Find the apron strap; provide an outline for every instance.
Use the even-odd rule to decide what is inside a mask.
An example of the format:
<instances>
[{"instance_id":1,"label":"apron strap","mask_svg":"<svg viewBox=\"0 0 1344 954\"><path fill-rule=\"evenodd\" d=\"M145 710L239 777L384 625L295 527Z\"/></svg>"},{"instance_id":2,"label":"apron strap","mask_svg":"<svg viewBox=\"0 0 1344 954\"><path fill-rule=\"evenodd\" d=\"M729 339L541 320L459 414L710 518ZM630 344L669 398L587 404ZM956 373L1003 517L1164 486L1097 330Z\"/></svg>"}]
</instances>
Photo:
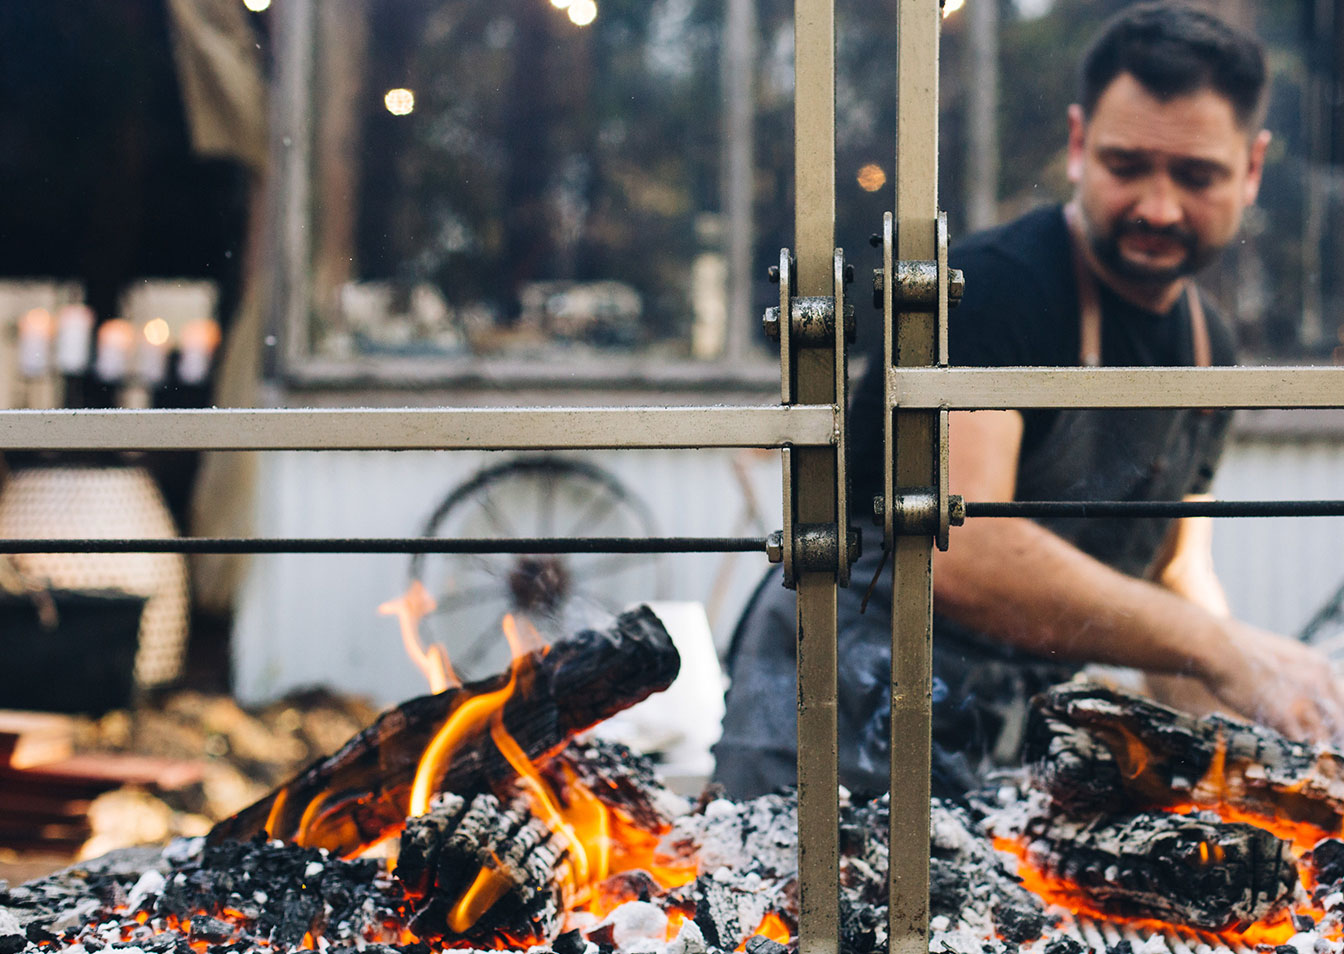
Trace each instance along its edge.
<instances>
[{"instance_id":1,"label":"apron strap","mask_svg":"<svg viewBox=\"0 0 1344 954\"><path fill-rule=\"evenodd\" d=\"M1102 317L1098 284L1084 254L1084 232L1079 209L1071 202L1064 206L1064 215L1071 238L1072 259L1079 302L1079 326L1080 336L1079 365L1085 367L1100 367L1102 358L1101 339ZM1193 281L1187 280L1185 291L1191 334L1193 366L1208 367L1212 364L1211 346L1205 312Z\"/></svg>"}]
</instances>

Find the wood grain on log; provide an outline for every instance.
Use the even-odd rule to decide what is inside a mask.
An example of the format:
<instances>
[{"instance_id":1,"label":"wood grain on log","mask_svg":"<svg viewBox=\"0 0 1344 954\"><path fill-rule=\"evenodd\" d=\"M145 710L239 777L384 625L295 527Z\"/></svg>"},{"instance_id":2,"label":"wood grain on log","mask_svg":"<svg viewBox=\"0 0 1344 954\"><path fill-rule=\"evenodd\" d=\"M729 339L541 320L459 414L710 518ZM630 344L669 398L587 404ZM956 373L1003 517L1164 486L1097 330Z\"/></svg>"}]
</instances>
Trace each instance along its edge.
<instances>
[{"instance_id":1,"label":"wood grain on log","mask_svg":"<svg viewBox=\"0 0 1344 954\"><path fill-rule=\"evenodd\" d=\"M1156 918L1210 931L1236 930L1273 912L1293 891L1299 877L1287 843L1264 830L1247 824L1225 822L1210 813L1184 815L1165 812L1150 812L1085 819L1067 816L1053 810L1028 824L1028 858L1036 868L1066 880L1105 913Z\"/></svg>"},{"instance_id":2,"label":"wood grain on log","mask_svg":"<svg viewBox=\"0 0 1344 954\"><path fill-rule=\"evenodd\" d=\"M1068 683L1035 697L1023 754L1035 781L1061 808L1075 813L1110 812L1188 804L1207 806L1225 804L1253 814L1310 825L1327 832L1339 832L1344 818L1344 755L1290 740L1268 728L1226 716L1195 717L1145 699L1087 683Z\"/></svg>"},{"instance_id":3,"label":"wood grain on log","mask_svg":"<svg viewBox=\"0 0 1344 954\"><path fill-rule=\"evenodd\" d=\"M419 937L467 942L476 947L494 947L496 942L512 945L551 941L558 932L563 912L559 871L569 854L564 839L550 831L523 803L505 809L492 794L479 794L470 800L447 792L439 796L430 812L408 821L402 836L396 875L403 883L415 911L410 927Z\"/></svg>"},{"instance_id":4,"label":"wood grain on log","mask_svg":"<svg viewBox=\"0 0 1344 954\"><path fill-rule=\"evenodd\" d=\"M402 703L383 715L334 754L316 762L254 804L214 826L208 837L212 843L226 838L247 839L265 830L273 837L324 848L347 857L401 829L408 812L409 796L420 758L441 727L465 702L508 685L508 673ZM576 734L672 684L681 660L661 621L645 606L621 615L607 631L586 630L523 657L515 663L516 686L503 708L503 724L530 759L537 760L555 752ZM470 796L487 790L515 775L490 738L487 724L458 741L435 789Z\"/></svg>"}]
</instances>

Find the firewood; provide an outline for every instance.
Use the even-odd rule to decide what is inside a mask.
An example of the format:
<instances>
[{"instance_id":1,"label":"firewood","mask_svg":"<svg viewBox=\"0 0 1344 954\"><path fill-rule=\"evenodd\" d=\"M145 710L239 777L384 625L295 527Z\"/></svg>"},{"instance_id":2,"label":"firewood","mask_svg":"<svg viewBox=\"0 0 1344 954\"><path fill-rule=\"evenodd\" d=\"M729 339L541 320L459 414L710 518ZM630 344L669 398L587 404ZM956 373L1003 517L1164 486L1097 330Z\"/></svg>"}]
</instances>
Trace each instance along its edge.
<instances>
[{"instance_id":1,"label":"firewood","mask_svg":"<svg viewBox=\"0 0 1344 954\"><path fill-rule=\"evenodd\" d=\"M568 855L566 842L535 817L524 802L504 808L492 794L480 794L469 800L451 793L442 793L429 813L409 820L402 834L396 876L402 881L415 912L409 925L419 938L445 939L453 947L464 941L474 947L518 946L518 942L552 939L558 932L563 911L558 871Z\"/></svg>"},{"instance_id":2,"label":"firewood","mask_svg":"<svg viewBox=\"0 0 1344 954\"><path fill-rule=\"evenodd\" d=\"M1029 823L1027 857L1034 867L1066 880L1105 913L1156 918L1216 932L1241 928L1268 915L1291 895L1299 877L1287 842L1262 829L1246 824L1224 822L1212 813L1183 814L1148 812L1093 818L1070 817L1052 808Z\"/></svg>"},{"instance_id":3,"label":"firewood","mask_svg":"<svg viewBox=\"0 0 1344 954\"><path fill-rule=\"evenodd\" d=\"M1177 806L1191 803L1202 806L1229 805L1249 813L1308 825L1338 833L1344 820L1344 757L1335 751L1291 741L1273 730L1235 718L1222 716L1195 717L1142 698L1083 682L1057 686L1034 699L1023 754L1035 782L1063 809L1076 813Z\"/></svg>"},{"instance_id":4,"label":"firewood","mask_svg":"<svg viewBox=\"0 0 1344 954\"><path fill-rule=\"evenodd\" d=\"M516 660L513 675L504 674L408 701L387 712L329 757L317 761L249 807L214 826L208 838L212 844L227 838L247 839L264 830L274 837L320 847L347 857L401 829L407 815L411 789L422 754L449 718L471 699L505 688L511 677L517 681L501 713L505 727L529 758L536 760L554 753L576 734L669 686L680 668L676 648L660 621L646 606L620 615L608 631L585 630ZM469 796L490 790L515 774L491 739L487 722L474 726L455 746L435 789Z\"/></svg>"}]
</instances>

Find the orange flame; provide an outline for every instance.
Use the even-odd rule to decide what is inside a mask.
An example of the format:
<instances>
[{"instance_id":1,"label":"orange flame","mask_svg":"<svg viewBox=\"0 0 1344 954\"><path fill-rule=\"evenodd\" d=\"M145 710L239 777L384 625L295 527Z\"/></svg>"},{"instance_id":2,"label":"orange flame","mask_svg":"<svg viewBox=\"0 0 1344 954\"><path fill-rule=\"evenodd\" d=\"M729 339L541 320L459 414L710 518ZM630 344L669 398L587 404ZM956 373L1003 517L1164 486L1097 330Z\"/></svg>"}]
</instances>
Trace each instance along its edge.
<instances>
[{"instance_id":1,"label":"orange flame","mask_svg":"<svg viewBox=\"0 0 1344 954\"><path fill-rule=\"evenodd\" d=\"M428 811L430 801L458 744L467 734L482 729L512 694L517 681L517 665L510 668L509 680L499 689L476 696L464 702L442 726L427 747L418 765L407 810L408 817L416 817Z\"/></svg>"},{"instance_id":2,"label":"orange flame","mask_svg":"<svg viewBox=\"0 0 1344 954\"><path fill-rule=\"evenodd\" d=\"M432 692L437 694L450 687L457 687L462 684L455 672L443 647L432 643L427 650L422 645L419 633L419 622L437 607L436 602L423 585L417 579L401 597L381 604L378 609L379 614L397 616L403 643L408 656L427 678Z\"/></svg>"},{"instance_id":3,"label":"orange flame","mask_svg":"<svg viewBox=\"0 0 1344 954\"><path fill-rule=\"evenodd\" d=\"M788 926L778 914L772 912L766 914L759 926L736 948L735 952L745 952L746 943L752 936L761 935L783 944L788 944L792 936L792 932Z\"/></svg>"}]
</instances>

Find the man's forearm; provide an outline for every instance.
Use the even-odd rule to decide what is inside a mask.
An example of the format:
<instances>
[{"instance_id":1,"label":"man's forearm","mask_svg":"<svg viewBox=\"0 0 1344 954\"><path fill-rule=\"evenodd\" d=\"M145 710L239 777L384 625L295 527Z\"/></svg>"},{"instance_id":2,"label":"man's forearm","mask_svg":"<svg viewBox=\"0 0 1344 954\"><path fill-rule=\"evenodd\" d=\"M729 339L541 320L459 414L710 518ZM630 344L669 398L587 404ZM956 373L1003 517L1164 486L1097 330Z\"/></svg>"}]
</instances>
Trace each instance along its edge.
<instances>
[{"instance_id":1,"label":"man's forearm","mask_svg":"<svg viewBox=\"0 0 1344 954\"><path fill-rule=\"evenodd\" d=\"M1016 519L981 519L954 530L949 551L935 556L935 604L940 613L987 635L1039 655L1123 665L1158 672L1207 674L1216 667L1221 635L1220 620L1193 603L1152 583L1118 573L1031 521Z\"/></svg>"}]
</instances>

